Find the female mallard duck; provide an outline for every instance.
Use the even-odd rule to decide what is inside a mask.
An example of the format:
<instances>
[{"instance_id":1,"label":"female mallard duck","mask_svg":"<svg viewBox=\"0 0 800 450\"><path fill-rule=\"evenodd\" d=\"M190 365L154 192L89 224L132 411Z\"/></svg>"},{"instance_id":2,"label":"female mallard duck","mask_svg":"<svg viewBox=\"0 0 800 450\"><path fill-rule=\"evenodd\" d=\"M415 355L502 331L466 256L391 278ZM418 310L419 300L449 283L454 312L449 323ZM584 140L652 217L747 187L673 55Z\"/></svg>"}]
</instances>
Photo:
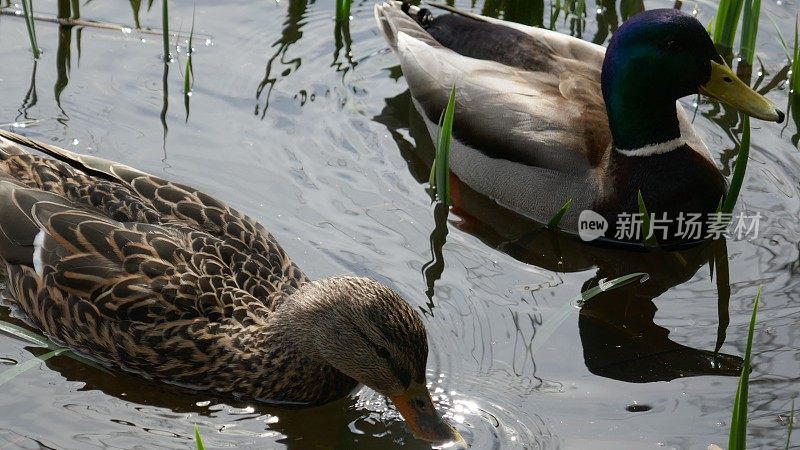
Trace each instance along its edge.
<instances>
[{"instance_id":1,"label":"female mallard duck","mask_svg":"<svg viewBox=\"0 0 800 450\"><path fill-rule=\"evenodd\" d=\"M345 277L310 282L262 225L200 191L160 179L123 165L89 156L84 156L0 130L0 262L5 266L11 299L34 327L78 352L129 372L177 385L280 404L313 405L344 397L361 383L391 398L416 436L433 442L460 441L459 433L445 423L435 409L424 380L428 349L425 328L415 311L392 290L368 278ZM9 140L43 151L59 161L35 156L12 144Z\"/></svg>"},{"instance_id":2,"label":"female mallard duck","mask_svg":"<svg viewBox=\"0 0 800 450\"><path fill-rule=\"evenodd\" d=\"M558 33L437 6L454 12L433 18L431 12L398 1L375 6L375 14L381 31L398 56L415 104L433 136L453 83L457 90L451 161L451 168L461 181L506 207L544 223L570 198L574 202L560 224L567 230L577 231L581 211L593 210L611 224L605 235L612 238L621 213L638 213L638 190L642 194L649 212L674 221L682 213L712 213L727 190L725 180L676 99L701 91L759 119L781 122L785 115L736 77L718 53L703 26L691 16L672 9L652 10L635 15L616 31L606 51L603 47Z\"/></svg>"}]
</instances>

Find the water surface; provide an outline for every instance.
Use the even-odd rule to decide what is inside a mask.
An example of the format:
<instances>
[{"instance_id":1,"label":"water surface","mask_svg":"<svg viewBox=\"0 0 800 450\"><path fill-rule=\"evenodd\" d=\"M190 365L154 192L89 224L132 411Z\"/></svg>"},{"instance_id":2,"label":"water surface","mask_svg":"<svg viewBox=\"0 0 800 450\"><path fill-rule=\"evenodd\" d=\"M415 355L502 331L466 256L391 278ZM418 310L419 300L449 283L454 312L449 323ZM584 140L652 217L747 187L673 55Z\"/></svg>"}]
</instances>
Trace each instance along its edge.
<instances>
[{"instance_id":1,"label":"water surface","mask_svg":"<svg viewBox=\"0 0 800 450\"><path fill-rule=\"evenodd\" d=\"M752 156L738 211L762 216L758 236L719 242L676 254L647 254L592 247L543 231L460 185L460 206L449 212L431 205L426 183L433 153L397 62L374 26L371 1L356 1L349 25L335 26L332 1L274 0L197 1L193 60L195 81L187 112L183 75L193 4L173 1L170 12L174 61L164 66L160 36L137 31L134 27L161 28L160 2L82 2L35 1L37 15L79 17L127 25L131 30L119 31L36 22L42 57L34 63L22 18L0 15L0 124L77 151L102 156L205 190L264 223L311 278L347 273L374 277L400 291L423 315L430 337L429 379L438 403L476 448L704 449L711 443L725 444L747 327L757 286L764 286L751 375L749 440L754 449L783 446L791 399L800 392L800 254L798 125L754 122ZM278 409L183 391L120 374L108 374L60 355L0 386L0 448L190 448L196 422L209 448L427 448L411 436L390 404L370 391L311 410ZM757 64L751 79L778 105L788 104L787 59L768 14L789 40L792 35L797 0L763 1ZM588 2L585 22L562 12L554 23L558 30L604 44L621 21L638 8L673 7L673 0ZM700 99L694 122L728 177L735 161L742 124L737 114L708 99ZM530 2L458 0L455 6L512 20L551 25L549 3ZM601 295L581 309L574 299L583 291L605 280L633 272L647 272L650 278ZM0 373L46 352L0 334ZM716 12L712 1L681 5L707 24ZM0 308L0 319L10 320L7 308ZM682 102L693 112L695 97ZM18 9L4 1L5 12Z\"/></svg>"}]
</instances>

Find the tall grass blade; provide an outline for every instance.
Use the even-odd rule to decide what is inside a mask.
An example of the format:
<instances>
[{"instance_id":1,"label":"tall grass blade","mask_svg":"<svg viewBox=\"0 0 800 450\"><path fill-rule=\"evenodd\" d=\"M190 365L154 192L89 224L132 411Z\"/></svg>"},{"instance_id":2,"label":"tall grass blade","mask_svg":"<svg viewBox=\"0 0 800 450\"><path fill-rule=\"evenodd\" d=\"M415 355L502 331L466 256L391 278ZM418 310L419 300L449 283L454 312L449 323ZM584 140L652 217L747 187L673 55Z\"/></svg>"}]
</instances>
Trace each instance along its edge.
<instances>
[{"instance_id":1,"label":"tall grass blade","mask_svg":"<svg viewBox=\"0 0 800 450\"><path fill-rule=\"evenodd\" d=\"M342 21L348 21L350 17L352 0L336 0L336 20L341 22Z\"/></svg>"},{"instance_id":2,"label":"tall grass blade","mask_svg":"<svg viewBox=\"0 0 800 450\"><path fill-rule=\"evenodd\" d=\"M741 0L720 0L719 6L714 27L714 33L713 37L714 43L729 52L733 49L735 37L744 2Z\"/></svg>"},{"instance_id":3,"label":"tall grass blade","mask_svg":"<svg viewBox=\"0 0 800 450\"><path fill-rule=\"evenodd\" d=\"M184 101L186 113L186 121L188 122L190 107L190 98L192 95L192 89L194 80L192 60L194 51L193 44L193 40L195 21L195 17L196 7L193 11L191 28L187 48L187 57L184 76Z\"/></svg>"},{"instance_id":4,"label":"tall grass blade","mask_svg":"<svg viewBox=\"0 0 800 450\"><path fill-rule=\"evenodd\" d=\"M795 406L795 398L792 398L792 405L790 414L788 418L788 422L787 427L788 428L786 444L784 450L789 450L790 446L792 432L794 424Z\"/></svg>"},{"instance_id":5,"label":"tall grass blade","mask_svg":"<svg viewBox=\"0 0 800 450\"><path fill-rule=\"evenodd\" d=\"M752 65L755 52L757 37L761 5L761 0L745 0L740 48L740 54L744 62L748 65Z\"/></svg>"},{"instance_id":6,"label":"tall grass blade","mask_svg":"<svg viewBox=\"0 0 800 450\"><path fill-rule=\"evenodd\" d=\"M530 354L535 355L538 350L553 336L561 325L577 310L576 307L581 307L593 298L601 294L635 282L643 283L649 280L649 274L642 272L636 272L613 279L609 281L604 280L600 280L597 286L588 289L566 303L550 318L545 323L542 327L538 329L534 338L530 346Z\"/></svg>"},{"instance_id":7,"label":"tall grass blade","mask_svg":"<svg viewBox=\"0 0 800 450\"><path fill-rule=\"evenodd\" d=\"M449 206L452 205L450 186L450 151L454 118L456 90L455 85L452 85L448 103L440 121L439 133L437 141L436 155L433 168L433 184L439 201Z\"/></svg>"},{"instance_id":8,"label":"tall grass blade","mask_svg":"<svg viewBox=\"0 0 800 450\"><path fill-rule=\"evenodd\" d=\"M561 208L550 220L547 224L547 228L557 228L560 222L565 214L570 209L572 205L573 199L569 199Z\"/></svg>"},{"instance_id":9,"label":"tall grass blade","mask_svg":"<svg viewBox=\"0 0 800 450\"><path fill-rule=\"evenodd\" d=\"M800 96L800 40L798 37L798 28L800 28L800 14L798 14L796 18L795 29L794 50L793 54L792 73L790 87L790 92L795 96Z\"/></svg>"},{"instance_id":10,"label":"tall grass blade","mask_svg":"<svg viewBox=\"0 0 800 450\"><path fill-rule=\"evenodd\" d=\"M749 116L744 115L743 124L743 131L739 151L735 165L733 174L729 188L724 200L721 210L722 213L727 214L733 213L744 179L748 162L750 150L750 139L751 129Z\"/></svg>"},{"instance_id":11,"label":"tall grass blade","mask_svg":"<svg viewBox=\"0 0 800 450\"><path fill-rule=\"evenodd\" d=\"M194 431L195 441L197 450L205 450L204 442L203 441L201 436L199 432L198 426L195 424Z\"/></svg>"},{"instance_id":12,"label":"tall grass blade","mask_svg":"<svg viewBox=\"0 0 800 450\"><path fill-rule=\"evenodd\" d=\"M789 49L784 37L778 25L774 19L768 11L765 11L768 19L772 24L776 32L776 35L780 44L784 51L788 59L792 60L792 54Z\"/></svg>"},{"instance_id":13,"label":"tall grass blade","mask_svg":"<svg viewBox=\"0 0 800 450\"><path fill-rule=\"evenodd\" d=\"M758 307L761 295L761 289L760 286L756 297L750 323L742 370L734 402L731 423L731 428L729 439L728 450L746 450L747 420L749 380L751 365L751 352Z\"/></svg>"},{"instance_id":14,"label":"tall grass blade","mask_svg":"<svg viewBox=\"0 0 800 450\"><path fill-rule=\"evenodd\" d=\"M22 0L23 11L25 18L27 30L34 59L38 59L40 57L41 53L37 40L33 15L33 9L32 0Z\"/></svg>"},{"instance_id":15,"label":"tall grass blade","mask_svg":"<svg viewBox=\"0 0 800 450\"><path fill-rule=\"evenodd\" d=\"M10 368L0 373L0 386L10 381L19 375L27 371L36 367L41 363L53 357L69 351L67 348L58 348L40 356L32 358Z\"/></svg>"},{"instance_id":16,"label":"tall grass blade","mask_svg":"<svg viewBox=\"0 0 800 450\"><path fill-rule=\"evenodd\" d=\"M47 348L51 348L54 344L41 335L18 326L4 321L0 321L0 331L39 347Z\"/></svg>"},{"instance_id":17,"label":"tall grass blade","mask_svg":"<svg viewBox=\"0 0 800 450\"><path fill-rule=\"evenodd\" d=\"M639 189L638 194L638 203L639 211L642 217L642 230L643 240L645 244L649 244L655 245L656 243L655 237L653 232L650 215L646 207L641 191Z\"/></svg>"},{"instance_id":18,"label":"tall grass blade","mask_svg":"<svg viewBox=\"0 0 800 450\"><path fill-rule=\"evenodd\" d=\"M45 337L34 332L10 323L0 320L0 332L4 333L38 347L46 348L52 351L57 350L69 350L51 341ZM78 355L70 351L63 354L82 363L88 365L106 373L111 375L111 371L104 367L93 361Z\"/></svg>"},{"instance_id":19,"label":"tall grass blade","mask_svg":"<svg viewBox=\"0 0 800 450\"><path fill-rule=\"evenodd\" d=\"M168 63L171 59L170 53L169 34L169 25L168 0L162 0L162 19L163 37L163 41L164 61Z\"/></svg>"}]
</instances>

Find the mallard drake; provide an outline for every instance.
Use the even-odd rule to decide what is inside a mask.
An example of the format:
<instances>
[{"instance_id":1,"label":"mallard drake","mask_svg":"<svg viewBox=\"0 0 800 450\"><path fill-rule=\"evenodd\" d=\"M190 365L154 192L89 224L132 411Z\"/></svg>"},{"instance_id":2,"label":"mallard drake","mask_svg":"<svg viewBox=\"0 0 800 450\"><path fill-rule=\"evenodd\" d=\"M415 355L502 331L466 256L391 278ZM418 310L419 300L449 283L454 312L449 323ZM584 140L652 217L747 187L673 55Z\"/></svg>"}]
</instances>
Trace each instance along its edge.
<instances>
[{"instance_id":1,"label":"mallard drake","mask_svg":"<svg viewBox=\"0 0 800 450\"><path fill-rule=\"evenodd\" d=\"M276 239L257 222L204 193L107 160L77 154L0 129L0 263L5 266L10 297L32 326L77 352L124 371L184 387L273 403L301 406L322 404L347 395L361 383L390 398L417 437L433 442L462 441L458 433L443 420L434 407L425 380L428 347L425 328L417 313L393 290L368 278L340 277L311 282L281 248ZM28 154L11 141L42 151L55 159Z\"/></svg>"},{"instance_id":2,"label":"mallard drake","mask_svg":"<svg viewBox=\"0 0 800 450\"><path fill-rule=\"evenodd\" d=\"M573 206L562 219L561 228L577 232L580 212L591 209L611 224L605 235L613 238L618 216L637 213L639 189L650 213L673 220L682 213L713 213L726 191L726 182L677 99L701 92L759 119L781 122L785 114L735 76L716 49L702 25L692 16L673 9L650 10L636 15L618 28L607 48L555 32L460 11L445 5L434 5L452 12L434 17L430 10L392 1L374 7L379 29L398 57L412 97L432 136L438 133L438 120L454 84L457 90L450 169L461 181L507 208L545 223L571 198Z\"/></svg>"}]
</instances>

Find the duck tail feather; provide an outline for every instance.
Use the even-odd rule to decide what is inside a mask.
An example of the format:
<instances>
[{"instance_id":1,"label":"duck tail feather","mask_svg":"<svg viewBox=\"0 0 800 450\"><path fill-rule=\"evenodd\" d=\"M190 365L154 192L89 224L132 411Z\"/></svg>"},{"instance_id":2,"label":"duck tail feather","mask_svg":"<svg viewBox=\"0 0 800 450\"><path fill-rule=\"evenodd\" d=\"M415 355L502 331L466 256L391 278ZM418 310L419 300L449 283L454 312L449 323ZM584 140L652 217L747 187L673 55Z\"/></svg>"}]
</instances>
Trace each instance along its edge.
<instances>
[{"instance_id":1,"label":"duck tail feather","mask_svg":"<svg viewBox=\"0 0 800 450\"><path fill-rule=\"evenodd\" d=\"M436 47L442 47L424 28L433 20L433 16L428 9L416 7L405 2L395 1L380 3L375 5L374 12L375 18L385 38L394 51L398 51L398 35L402 33Z\"/></svg>"}]
</instances>

